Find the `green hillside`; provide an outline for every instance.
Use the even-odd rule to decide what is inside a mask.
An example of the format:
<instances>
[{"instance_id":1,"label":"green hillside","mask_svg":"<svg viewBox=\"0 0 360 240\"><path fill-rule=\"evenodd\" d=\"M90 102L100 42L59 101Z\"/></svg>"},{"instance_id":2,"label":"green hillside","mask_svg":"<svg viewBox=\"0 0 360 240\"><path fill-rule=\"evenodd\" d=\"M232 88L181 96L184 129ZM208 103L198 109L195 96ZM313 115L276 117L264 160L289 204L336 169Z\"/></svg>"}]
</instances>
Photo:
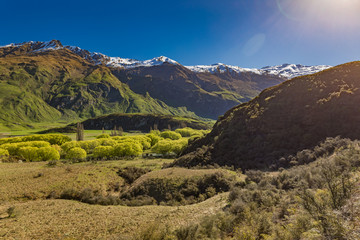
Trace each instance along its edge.
<instances>
[{"instance_id":1,"label":"green hillside","mask_svg":"<svg viewBox=\"0 0 360 240\"><path fill-rule=\"evenodd\" d=\"M184 107L175 108L153 98L148 94L143 95L135 93L125 84L119 81L106 67L93 65L65 48L56 51L34 52L26 52L26 44L22 50L8 53L0 52L0 107L1 111L0 124L10 128L30 125L37 122L64 121L88 118L111 113L134 113L138 112L197 117L194 113L187 111Z\"/></svg>"}]
</instances>

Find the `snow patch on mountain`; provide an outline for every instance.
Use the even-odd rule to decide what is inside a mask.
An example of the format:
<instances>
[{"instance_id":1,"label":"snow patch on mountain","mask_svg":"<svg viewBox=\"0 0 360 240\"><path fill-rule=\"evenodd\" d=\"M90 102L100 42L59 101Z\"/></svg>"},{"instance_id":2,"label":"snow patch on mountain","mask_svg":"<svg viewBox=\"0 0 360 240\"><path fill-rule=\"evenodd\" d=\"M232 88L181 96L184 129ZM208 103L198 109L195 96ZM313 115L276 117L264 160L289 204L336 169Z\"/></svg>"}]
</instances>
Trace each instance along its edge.
<instances>
[{"instance_id":1,"label":"snow patch on mountain","mask_svg":"<svg viewBox=\"0 0 360 240\"><path fill-rule=\"evenodd\" d=\"M269 74L275 75L279 75L289 79L292 78L305 75L312 74L325 70L333 66L324 65L310 66L306 66L299 64L282 64L284 65L270 66L269 66L261 68L262 71L264 71Z\"/></svg>"},{"instance_id":2,"label":"snow patch on mountain","mask_svg":"<svg viewBox=\"0 0 360 240\"><path fill-rule=\"evenodd\" d=\"M110 59L107 63L106 65L108 66L117 67L122 67L127 69L131 68L140 67L149 67L161 65L165 63L169 63L175 65L179 65L179 63L169 58L164 56L160 56L149 60L141 61L133 59L124 58L116 57L110 57Z\"/></svg>"},{"instance_id":3,"label":"snow patch on mountain","mask_svg":"<svg viewBox=\"0 0 360 240\"><path fill-rule=\"evenodd\" d=\"M28 45L32 52L38 52L52 50L57 50L63 48L63 47L60 41L56 40L50 40L52 41L41 42L37 41L37 42L32 41L21 43L13 43L3 46L0 47L0 48L11 47L20 47L26 45Z\"/></svg>"},{"instance_id":4,"label":"snow patch on mountain","mask_svg":"<svg viewBox=\"0 0 360 240\"><path fill-rule=\"evenodd\" d=\"M216 63L218 64L208 65L203 65L189 66L185 66L185 67L194 72L203 73L213 73L211 74L218 73L233 72L237 73L250 72L258 74L262 74L262 71L258 69L254 68L244 68L236 66L226 65L222 63Z\"/></svg>"},{"instance_id":5,"label":"snow patch on mountain","mask_svg":"<svg viewBox=\"0 0 360 240\"><path fill-rule=\"evenodd\" d=\"M236 66L226 65L222 63L216 63L218 64L208 65L184 66L194 72L203 73L223 73L230 72L230 73L234 72L239 74L246 72L254 73L263 75L265 74L276 75L281 76L288 79L299 76L311 74L330 68L331 66L326 65L310 66L306 66L299 64L286 64L275 66L270 66L264 67L260 69L252 68L244 68Z\"/></svg>"}]
</instances>

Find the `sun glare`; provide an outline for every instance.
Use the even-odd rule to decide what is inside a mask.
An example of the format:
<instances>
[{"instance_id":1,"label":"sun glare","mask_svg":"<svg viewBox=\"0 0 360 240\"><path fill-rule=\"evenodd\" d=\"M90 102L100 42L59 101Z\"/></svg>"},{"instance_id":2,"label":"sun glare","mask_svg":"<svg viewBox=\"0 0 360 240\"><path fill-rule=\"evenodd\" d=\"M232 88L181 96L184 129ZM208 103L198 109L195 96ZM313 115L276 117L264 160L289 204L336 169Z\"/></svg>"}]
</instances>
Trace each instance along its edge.
<instances>
[{"instance_id":1,"label":"sun glare","mask_svg":"<svg viewBox=\"0 0 360 240\"><path fill-rule=\"evenodd\" d=\"M334 30L338 28L347 29L352 29L360 26L360 0L276 0L279 10L284 16L290 20L300 22L304 24L308 27L316 28L320 27Z\"/></svg>"}]
</instances>

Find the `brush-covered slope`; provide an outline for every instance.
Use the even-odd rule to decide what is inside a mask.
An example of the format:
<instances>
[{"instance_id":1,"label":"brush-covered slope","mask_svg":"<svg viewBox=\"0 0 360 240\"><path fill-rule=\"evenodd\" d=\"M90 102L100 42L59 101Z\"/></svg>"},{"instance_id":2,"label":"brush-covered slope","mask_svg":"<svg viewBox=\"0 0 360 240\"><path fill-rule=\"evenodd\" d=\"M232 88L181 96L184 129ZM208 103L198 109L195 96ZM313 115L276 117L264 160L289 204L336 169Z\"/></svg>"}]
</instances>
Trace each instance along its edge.
<instances>
[{"instance_id":1,"label":"brush-covered slope","mask_svg":"<svg viewBox=\"0 0 360 240\"><path fill-rule=\"evenodd\" d=\"M215 121L208 121L187 117L183 117L167 115L147 114L136 113L132 114L128 114L114 113L116 114L111 114L88 119L82 122L83 125L86 130L102 130L100 129L111 130L115 127L122 127L124 131L131 131L131 130L147 132L155 126L160 130L170 129L168 128L174 129L188 127L195 129L210 129L213 125ZM55 128L44 131L41 133L58 132L66 133L76 132L76 124L70 124L65 127L61 128Z\"/></svg>"},{"instance_id":2,"label":"brush-covered slope","mask_svg":"<svg viewBox=\"0 0 360 240\"><path fill-rule=\"evenodd\" d=\"M233 165L244 169L255 168L279 167L284 159L300 150L313 147L327 137L334 137L339 135L345 138L360 139L360 110L359 106L360 98L360 62L351 62L311 75L295 78L279 85L265 90L257 97L248 103L242 104L228 111L215 125L213 131L204 138L196 142L187 149L186 154L176 161L176 165L191 166L201 164L208 164Z\"/></svg>"},{"instance_id":3,"label":"brush-covered slope","mask_svg":"<svg viewBox=\"0 0 360 240\"><path fill-rule=\"evenodd\" d=\"M254 97L262 90L266 88L283 82L285 79L279 76L273 75L262 75L251 72L244 72L240 73L225 71L214 73L197 73L179 64L166 63L161 65L149 67L139 67L126 69L116 68L112 68L112 73L116 76L123 82L127 83L133 91L141 94L150 93L151 96L165 102L169 105L175 107L185 106L191 111L202 117L216 119L223 114L229 109L241 103L248 101Z\"/></svg>"},{"instance_id":4,"label":"brush-covered slope","mask_svg":"<svg viewBox=\"0 0 360 240\"><path fill-rule=\"evenodd\" d=\"M115 112L130 113L136 112L175 115L183 115L196 116L184 108L178 108L170 107L163 102L153 98L148 94L141 95L133 92L128 86L117 79L107 67L93 64L65 48L56 49L56 41L55 46L44 51L42 46L31 43L24 44L20 46L11 46L0 49L0 121L9 126L13 124L47 121L54 121L62 118L71 119L92 117Z\"/></svg>"}]
</instances>

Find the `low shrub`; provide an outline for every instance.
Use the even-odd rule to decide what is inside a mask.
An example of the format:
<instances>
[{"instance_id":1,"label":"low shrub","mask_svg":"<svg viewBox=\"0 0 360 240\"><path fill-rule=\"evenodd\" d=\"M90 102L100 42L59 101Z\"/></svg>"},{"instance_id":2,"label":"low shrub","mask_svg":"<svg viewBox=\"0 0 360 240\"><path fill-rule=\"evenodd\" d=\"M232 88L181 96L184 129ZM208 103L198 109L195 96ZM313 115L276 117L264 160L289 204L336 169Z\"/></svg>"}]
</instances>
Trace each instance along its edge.
<instances>
[{"instance_id":1,"label":"low shrub","mask_svg":"<svg viewBox=\"0 0 360 240\"><path fill-rule=\"evenodd\" d=\"M182 137L181 134L178 133L174 131L165 131L161 132L160 136L167 139L176 140L180 139Z\"/></svg>"},{"instance_id":2,"label":"low shrub","mask_svg":"<svg viewBox=\"0 0 360 240\"><path fill-rule=\"evenodd\" d=\"M95 158L111 158L113 156L114 148L113 146L99 146L94 149L93 154Z\"/></svg>"},{"instance_id":3,"label":"low shrub","mask_svg":"<svg viewBox=\"0 0 360 240\"><path fill-rule=\"evenodd\" d=\"M9 154L8 150L0 148L0 157L5 156L9 156Z\"/></svg>"},{"instance_id":4,"label":"low shrub","mask_svg":"<svg viewBox=\"0 0 360 240\"><path fill-rule=\"evenodd\" d=\"M121 157L132 156L137 156L141 154L142 154L143 150L142 151L142 146L140 143L136 142L130 142L124 141L126 142L121 142L117 144L113 147L113 156Z\"/></svg>"},{"instance_id":5,"label":"low shrub","mask_svg":"<svg viewBox=\"0 0 360 240\"><path fill-rule=\"evenodd\" d=\"M124 178L125 181L129 184L131 184L137 179L141 176L147 173L148 172L150 172L150 170L148 169L133 167L125 167L127 168L120 169L117 173L120 177Z\"/></svg>"},{"instance_id":6,"label":"low shrub","mask_svg":"<svg viewBox=\"0 0 360 240\"><path fill-rule=\"evenodd\" d=\"M99 135L96 137L97 139L106 138L110 138L110 135L108 134L103 134Z\"/></svg>"},{"instance_id":7,"label":"low shrub","mask_svg":"<svg viewBox=\"0 0 360 240\"><path fill-rule=\"evenodd\" d=\"M39 157L41 160L42 161L56 160L60 160L60 155L58 151L55 148L51 147L42 147L38 149L38 153Z\"/></svg>"},{"instance_id":8,"label":"low shrub","mask_svg":"<svg viewBox=\"0 0 360 240\"><path fill-rule=\"evenodd\" d=\"M145 136L151 139L151 147L153 146L160 141L161 137L158 135L151 133L149 134L148 134Z\"/></svg>"},{"instance_id":9,"label":"low shrub","mask_svg":"<svg viewBox=\"0 0 360 240\"><path fill-rule=\"evenodd\" d=\"M183 137L190 137L196 135L201 136L205 135L204 134L202 130L196 130L188 127L186 128L176 129L175 132L179 133Z\"/></svg>"},{"instance_id":10,"label":"low shrub","mask_svg":"<svg viewBox=\"0 0 360 240\"><path fill-rule=\"evenodd\" d=\"M117 141L111 138L103 138L95 140L99 142L99 145L104 146L114 146L117 142Z\"/></svg>"},{"instance_id":11,"label":"low shrub","mask_svg":"<svg viewBox=\"0 0 360 240\"><path fill-rule=\"evenodd\" d=\"M28 146L30 147L21 147L18 152L20 156L26 160L27 161L40 161L41 159L39 155L38 148L36 147L32 147Z\"/></svg>"},{"instance_id":12,"label":"low shrub","mask_svg":"<svg viewBox=\"0 0 360 240\"><path fill-rule=\"evenodd\" d=\"M70 149L77 147L81 147L80 146L79 142L75 141L70 141L72 142L67 142L61 145L61 147L66 154Z\"/></svg>"},{"instance_id":13,"label":"low shrub","mask_svg":"<svg viewBox=\"0 0 360 240\"><path fill-rule=\"evenodd\" d=\"M72 148L67 151L66 158L70 159L81 160L85 159L87 155L85 150L79 147L76 147Z\"/></svg>"},{"instance_id":14,"label":"low shrub","mask_svg":"<svg viewBox=\"0 0 360 240\"><path fill-rule=\"evenodd\" d=\"M163 139L153 146L152 151L153 152L163 154L167 154L171 153L180 154L186 147L188 143L187 139L181 139L173 141L174 140L167 139Z\"/></svg>"},{"instance_id":15,"label":"low shrub","mask_svg":"<svg viewBox=\"0 0 360 240\"><path fill-rule=\"evenodd\" d=\"M97 140L89 140L87 141L79 141L77 142L79 147L80 147L86 151L88 155L89 154L93 153L93 150L98 146L100 146L101 142Z\"/></svg>"}]
</instances>

